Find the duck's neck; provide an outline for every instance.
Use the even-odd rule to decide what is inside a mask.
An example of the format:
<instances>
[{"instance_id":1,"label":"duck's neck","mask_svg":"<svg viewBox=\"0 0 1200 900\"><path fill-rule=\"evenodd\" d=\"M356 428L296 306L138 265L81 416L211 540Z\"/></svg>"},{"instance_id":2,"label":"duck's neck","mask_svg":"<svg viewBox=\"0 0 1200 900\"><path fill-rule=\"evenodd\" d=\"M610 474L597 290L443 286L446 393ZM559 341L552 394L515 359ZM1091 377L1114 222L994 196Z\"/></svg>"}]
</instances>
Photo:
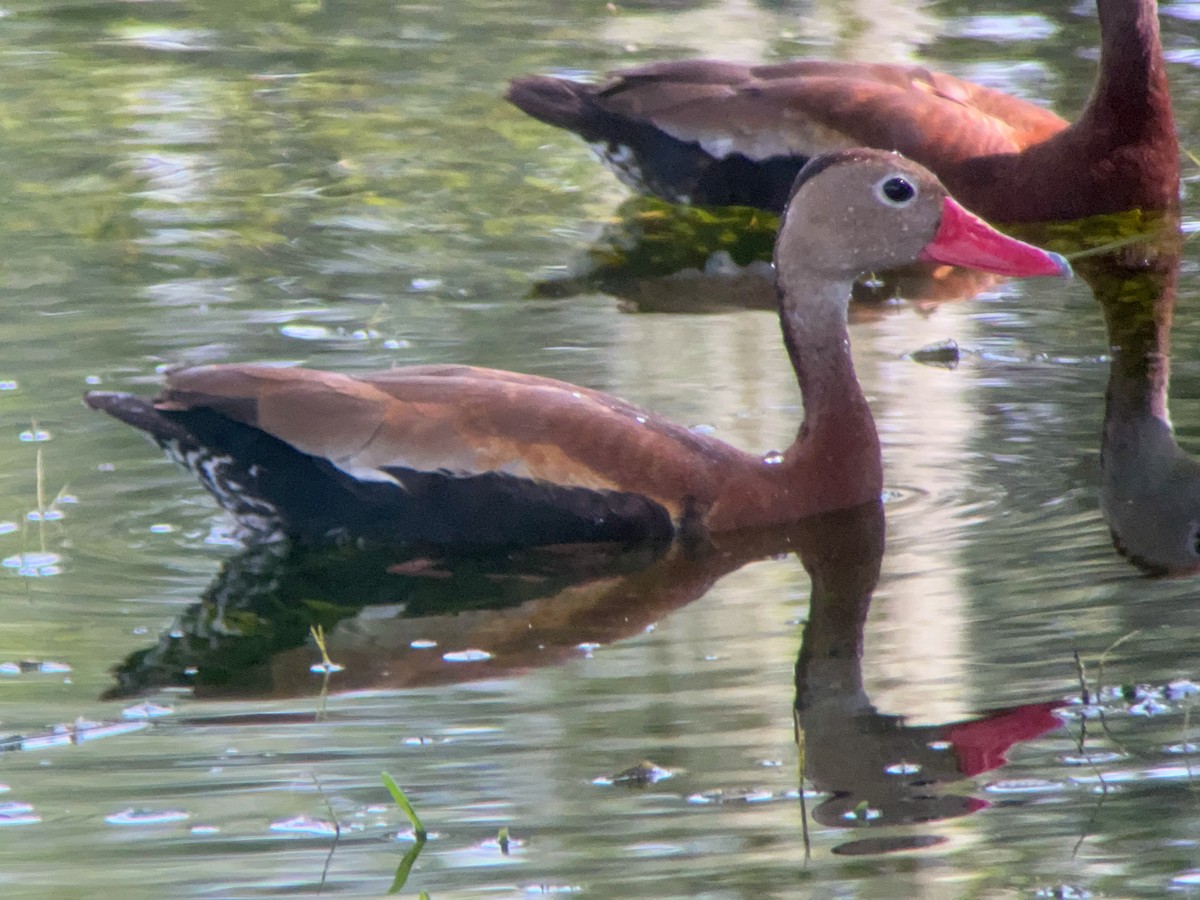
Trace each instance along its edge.
<instances>
[{"instance_id":1,"label":"duck's neck","mask_svg":"<svg viewBox=\"0 0 1200 900\"><path fill-rule=\"evenodd\" d=\"M1083 129L1085 121L1092 133L1106 133L1123 136L1124 142L1145 141L1148 135L1144 132L1169 130L1169 139L1174 140L1174 126L1164 60L1162 54L1156 0L1097 0L1101 34L1101 56L1098 80L1084 112L1074 128Z\"/></svg>"},{"instance_id":2,"label":"duck's neck","mask_svg":"<svg viewBox=\"0 0 1200 900\"><path fill-rule=\"evenodd\" d=\"M1132 210L1171 210L1179 207L1179 151L1159 33L1155 0L1098 0L1101 35L1099 76L1085 109L1072 125L1047 140L1018 153L969 157L942 173L946 184L958 198L995 221L1024 222L1079 219L1086 216Z\"/></svg>"},{"instance_id":3,"label":"duck's neck","mask_svg":"<svg viewBox=\"0 0 1200 900\"><path fill-rule=\"evenodd\" d=\"M851 355L847 323L847 306L851 283L804 279L803 303L789 299L798 295L781 281L780 317L785 344L798 378L804 404L804 420L794 443L785 451L781 473L813 502L815 512L878 498L882 489L881 454L873 416L857 380Z\"/></svg>"}]
</instances>

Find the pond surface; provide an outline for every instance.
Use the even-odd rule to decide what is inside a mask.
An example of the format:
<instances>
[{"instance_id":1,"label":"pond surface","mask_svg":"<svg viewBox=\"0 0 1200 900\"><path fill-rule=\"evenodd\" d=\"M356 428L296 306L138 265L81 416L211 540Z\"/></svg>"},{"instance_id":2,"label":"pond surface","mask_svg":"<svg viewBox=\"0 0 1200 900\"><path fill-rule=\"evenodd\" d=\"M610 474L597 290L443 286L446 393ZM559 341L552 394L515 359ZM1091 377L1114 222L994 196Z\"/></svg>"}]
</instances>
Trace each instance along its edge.
<instances>
[{"instance_id":1,"label":"pond surface","mask_svg":"<svg viewBox=\"0 0 1200 900\"><path fill-rule=\"evenodd\" d=\"M1170 409L1183 455L1200 455L1200 249L1189 241L1142 272L1082 267L1074 282L1003 282L959 303L897 303L861 311L851 331L858 368L881 427L889 502L810 523L782 544L745 543L708 556L479 560L392 572L340 555L303 560L240 552L208 496L134 433L80 405L89 386L151 392L164 365L266 359L351 371L438 360L520 369L611 391L756 451L788 444L802 412L772 312L721 303L704 283L583 279L594 247L624 221L626 193L577 140L527 119L500 99L508 77L529 72L593 73L642 60L698 55L918 60L1075 114L1090 91L1098 33L1087 2L559 2L14 2L0 9L0 459L0 784L0 889L6 897L383 895L413 845L410 825L379 779L393 774L431 831L401 891L450 898L568 892L611 897L1156 896L1200 891L1200 831L1193 679L1200 680L1200 580L1150 577L1117 551L1101 509L1100 430L1120 426L1165 374L1108 350L1113 342L1171 351ZM1200 150L1200 5L1173 0L1161 12L1182 144ZM920 362L912 353L949 338L960 348L955 367ZM1128 551L1146 561L1144 522L1115 522ZM326 673L308 627L321 624L336 672ZM1161 502L1185 505L1195 496L1182 481ZM1080 667L1099 700L1081 705ZM1125 316L1118 301L1134 293L1144 304Z\"/></svg>"}]
</instances>

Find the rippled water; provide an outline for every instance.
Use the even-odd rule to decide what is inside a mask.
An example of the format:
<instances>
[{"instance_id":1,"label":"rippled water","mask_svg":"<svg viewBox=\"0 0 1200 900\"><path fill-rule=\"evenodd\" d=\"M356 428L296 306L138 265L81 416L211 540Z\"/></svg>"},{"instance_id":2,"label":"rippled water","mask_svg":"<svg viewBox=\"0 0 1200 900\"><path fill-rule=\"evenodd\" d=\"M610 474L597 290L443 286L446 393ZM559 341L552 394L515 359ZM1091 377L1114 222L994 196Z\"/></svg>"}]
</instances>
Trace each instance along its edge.
<instances>
[{"instance_id":1,"label":"rippled water","mask_svg":"<svg viewBox=\"0 0 1200 900\"><path fill-rule=\"evenodd\" d=\"M534 70L591 73L633 61L687 55L915 58L1074 113L1089 91L1096 36L1090 10L1079 4L684 4L357 3L12 2L0 18L0 304L0 691L0 889L8 896L237 896L387 893L414 837L379 777L390 771L431 830L402 890L458 897L578 892L590 896L1151 896L1200 890L1195 764L1200 581L1149 577L1116 552L1100 507L1100 437L1112 362L1104 315L1087 282L995 284L970 300L862 311L852 331L858 367L879 420L887 469L886 552L878 510L857 510L791 537L796 549L756 542L697 559L679 555L409 563L399 572L341 555L289 559L239 552L207 497L139 438L78 403L88 386L151 391L164 364L277 359L348 371L438 359L522 369L613 391L762 453L789 443L801 409L773 316L740 294L735 308L693 280L579 286L590 248L615 224L625 193L576 140L526 119L499 99L507 77ZM1200 454L1200 255L1185 243L1171 343L1170 409L1184 453ZM1183 144L1196 147L1199 27L1193 3L1170 2L1161 16ZM949 338L960 348L955 367L917 362L914 352ZM308 628L321 624L335 671L326 671Z\"/></svg>"}]
</instances>

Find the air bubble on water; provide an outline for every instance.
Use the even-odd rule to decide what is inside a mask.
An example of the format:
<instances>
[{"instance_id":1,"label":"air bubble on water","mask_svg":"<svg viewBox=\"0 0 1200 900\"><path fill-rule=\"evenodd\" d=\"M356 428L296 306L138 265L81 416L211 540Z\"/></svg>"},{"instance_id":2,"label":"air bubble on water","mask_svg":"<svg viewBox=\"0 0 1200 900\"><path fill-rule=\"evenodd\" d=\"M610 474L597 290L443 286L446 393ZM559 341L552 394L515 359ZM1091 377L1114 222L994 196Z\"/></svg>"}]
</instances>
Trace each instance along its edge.
<instances>
[{"instance_id":1,"label":"air bubble on water","mask_svg":"<svg viewBox=\"0 0 1200 900\"><path fill-rule=\"evenodd\" d=\"M276 821L270 823L268 830L275 833L296 834L305 834L326 837L334 837L337 833L337 829L334 823L324 820L308 816L298 816Z\"/></svg>"},{"instance_id":2,"label":"air bubble on water","mask_svg":"<svg viewBox=\"0 0 1200 900\"><path fill-rule=\"evenodd\" d=\"M146 720L165 717L174 714L174 708L149 702L133 705L122 710L122 717L128 720Z\"/></svg>"},{"instance_id":3,"label":"air bubble on water","mask_svg":"<svg viewBox=\"0 0 1200 900\"><path fill-rule=\"evenodd\" d=\"M1169 712L1171 711L1170 707L1163 703L1152 697L1146 697L1144 700L1129 707L1128 711L1130 715L1139 716L1154 716Z\"/></svg>"},{"instance_id":4,"label":"air bubble on water","mask_svg":"<svg viewBox=\"0 0 1200 900\"><path fill-rule=\"evenodd\" d=\"M321 661L310 666L310 672L317 674L332 674L338 672L343 671L345 667L331 661L329 662Z\"/></svg>"},{"instance_id":5,"label":"air bubble on water","mask_svg":"<svg viewBox=\"0 0 1200 900\"><path fill-rule=\"evenodd\" d=\"M994 782L985 786L984 790L991 793L1047 793L1061 791L1063 787L1060 783L1039 779L1013 779Z\"/></svg>"},{"instance_id":6,"label":"air bubble on water","mask_svg":"<svg viewBox=\"0 0 1200 900\"><path fill-rule=\"evenodd\" d=\"M527 895L541 895L581 893L583 889L580 885L560 884L531 884L523 887L523 892Z\"/></svg>"},{"instance_id":7,"label":"air bubble on water","mask_svg":"<svg viewBox=\"0 0 1200 900\"><path fill-rule=\"evenodd\" d=\"M331 338L334 334L330 329L324 326L316 325L288 324L280 327L280 332L283 336L300 340L319 340Z\"/></svg>"},{"instance_id":8,"label":"air bubble on water","mask_svg":"<svg viewBox=\"0 0 1200 900\"><path fill-rule=\"evenodd\" d=\"M1200 693L1200 687L1190 680L1183 679L1174 681L1166 685L1165 692L1166 699L1173 701L1179 701L1193 697Z\"/></svg>"},{"instance_id":9,"label":"air bubble on water","mask_svg":"<svg viewBox=\"0 0 1200 900\"><path fill-rule=\"evenodd\" d=\"M783 463L784 459L783 453L777 450L773 450L766 453L762 456L762 462L767 465L778 465Z\"/></svg>"},{"instance_id":10,"label":"air bubble on water","mask_svg":"<svg viewBox=\"0 0 1200 900\"><path fill-rule=\"evenodd\" d=\"M21 802L0 803L0 826L8 826L36 824L41 822L41 817L34 811L34 807L30 804Z\"/></svg>"},{"instance_id":11,"label":"air bubble on water","mask_svg":"<svg viewBox=\"0 0 1200 900\"><path fill-rule=\"evenodd\" d=\"M64 518L64 512L54 509L49 509L44 511L31 510L26 515L26 519L31 522L46 521L57 521Z\"/></svg>"},{"instance_id":12,"label":"air bubble on water","mask_svg":"<svg viewBox=\"0 0 1200 900\"><path fill-rule=\"evenodd\" d=\"M49 441L51 437L50 433L42 429L29 429L20 433L18 437L23 442L42 442Z\"/></svg>"},{"instance_id":13,"label":"air bubble on water","mask_svg":"<svg viewBox=\"0 0 1200 900\"><path fill-rule=\"evenodd\" d=\"M16 574L27 577L43 577L61 574L61 557L57 554L49 552L27 552L4 558L0 563L3 567L16 570Z\"/></svg>"},{"instance_id":14,"label":"air bubble on water","mask_svg":"<svg viewBox=\"0 0 1200 900\"><path fill-rule=\"evenodd\" d=\"M1124 758L1124 754L1116 751L1100 751L1084 754L1065 754L1059 758L1063 764L1074 766L1097 765L1113 762Z\"/></svg>"},{"instance_id":15,"label":"air bubble on water","mask_svg":"<svg viewBox=\"0 0 1200 900\"><path fill-rule=\"evenodd\" d=\"M187 820L191 814L182 810L155 810L140 808L129 808L105 817L105 822L110 825L127 826L139 826L168 824Z\"/></svg>"},{"instance_id":16,"label":"air bubble on water","mask_svg":"<svg viewBox=\"0 0 1200 900\"><path fill-rule=\"evenodd\" d=\"M417 639L410 642L410 648L415 649L431 649L437 647L437 641L429 639Z\"/></svg>"},{"instance_id":17,"label":"air bubble on water","mask_svg":"<svg viewBox=\"0 0 1200 900\"><path fill-rule=\"evenodd\" d=\"M453 651L447 652L442 655L443 660L447 662L457 663L462 662L473 662L484 661L492 658L493 654L487 651L480 649L468 649L460 651Z\"/></svg>"},{"instance_id":18,"label":"air bubble on water","mask_svg":"<svg viewBox=\"0 0 1200 900\"><path fill-rule=\"evenodd\" d=\"M864 804L859 807L854 809L848 810L842 814L842 819L849 822L864 821L873 821L882 817L882 811Z\"/></svg>"},{"instance_id":19,"label":"air bubble on water","mask_svg":"<svg viewBox=\"0 0 1200 900\"><path fill-rule=\"evenodd\" d=\"M162 534L171 533L176 530L175 526L167 523L157 523L151 525L148 530L152 533L157 534Z\"/></svg>"},{"instance_id":20,"label":"air bubble on water","mask_svg":"<svg viewBox=\"0 0 1200 900\"><path fill-rule=\"evenodd\" d=\"M913 763L901 762L890 765L885 768L885 773L893 775L906 775L919 773L922 769L920 765Z\"/></svg>"}]
</instances>

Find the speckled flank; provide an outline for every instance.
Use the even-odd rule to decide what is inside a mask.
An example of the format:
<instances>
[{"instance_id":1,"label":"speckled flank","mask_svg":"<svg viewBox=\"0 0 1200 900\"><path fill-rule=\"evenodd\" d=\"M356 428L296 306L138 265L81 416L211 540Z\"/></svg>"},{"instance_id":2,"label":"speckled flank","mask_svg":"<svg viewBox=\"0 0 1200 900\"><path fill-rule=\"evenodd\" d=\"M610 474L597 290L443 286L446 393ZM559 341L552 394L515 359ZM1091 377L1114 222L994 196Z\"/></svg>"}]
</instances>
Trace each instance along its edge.
<instances>
[{"instance_id":1,"label":"speckled flank","mask_svg":"<svg viewBox=\"0 0 1200 900\"><path fill-rule=\"evenodd\" d=\"M261 543L280 540L285 536L280 511L267 501L250 493L242 476L258 477L258 466L252 465L247 469L229 455L217 453L205 447L183 448L177 439L155 439L168 457L195 476L214 497L223 508L235 517L239 528L239 540Z\"/></svg>"},{"instance_id":2,"label":"speckled flank","mask_svg":"<svg viewBox=\"0 0 1200 900\"><path fill-rule=\"evenodd\" d=\"M643 166L635 149L628 145L612 141L590 142L589 147L604 164L608 168L615 174L620 181L635 192L653 194L674 203L689 204L693 201L691 196L678 190L675 185L663 179L648 176L648 170Z\"/></svg>"}]
</instances>

